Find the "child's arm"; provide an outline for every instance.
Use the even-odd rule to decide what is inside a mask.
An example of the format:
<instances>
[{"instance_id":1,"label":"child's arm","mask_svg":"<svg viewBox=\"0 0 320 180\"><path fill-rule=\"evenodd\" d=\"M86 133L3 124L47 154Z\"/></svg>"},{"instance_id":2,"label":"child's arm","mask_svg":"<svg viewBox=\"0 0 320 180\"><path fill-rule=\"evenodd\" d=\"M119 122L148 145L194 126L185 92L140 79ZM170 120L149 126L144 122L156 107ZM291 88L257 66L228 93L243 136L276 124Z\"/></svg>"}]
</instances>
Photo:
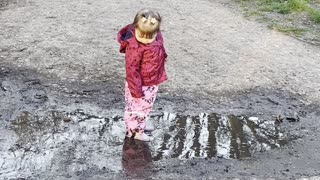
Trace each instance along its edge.
<instances>
[{"instance_id":1,"label":"child's arm","mask_svg":"<svg viewBox=\"0 0 320 180\"><path fill-rule=\"evenodd\" d=\"M168 56L164 47L164 42L163 37L161 32L159 30L157 38L158 38L158 40L162 43L162 47L164 55L164 58L166 62L167 56Z\"/></svg>"},{"instance_id":2,"label":"child's arm","mask_svg":"<svg viewBox=\"0 0 320 180\"><path fill-rule=\"evenodd\" d=\"M142 81L140 72L140 68L142 57L142 52L140 52L140 50L136 48L128 48L126 54L126 78L130 92L131 92L132 97L136 98L140 98L143 97L142 88Z\"/></svg>"},{"instance_id":3,"label":"child's arm","mask_svg":"<svg viewBox=\"0 0 320 180\"><path fill-rule=\"evenodd\" d=\"M128 41L126 41L132 37L131 29L131 25L128 25L126 26L119 31L117 35L117 40L120 44L120 53L125 53L127 45L128 45Z\"/></svg>"}]
</instances>

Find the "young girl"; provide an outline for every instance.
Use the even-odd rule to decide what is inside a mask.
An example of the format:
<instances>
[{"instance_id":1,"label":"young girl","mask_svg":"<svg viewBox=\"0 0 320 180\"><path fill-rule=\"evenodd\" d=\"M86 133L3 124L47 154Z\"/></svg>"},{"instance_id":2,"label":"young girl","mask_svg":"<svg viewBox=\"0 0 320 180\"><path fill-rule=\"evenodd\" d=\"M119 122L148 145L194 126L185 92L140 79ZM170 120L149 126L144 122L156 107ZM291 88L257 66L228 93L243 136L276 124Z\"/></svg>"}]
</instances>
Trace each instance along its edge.
<instances>
[{"instance_id":1,"label":"young girl","mask_svg":"<svg viewBox=\"0 0 320 180\"><path fill-rule=\"evenodd\" d=\"M161 17L158 12L148 9L141 9L136 15L133 23L126 26L119 31L117 38L120 45L120 52L125 54L126 81L125 88L125 107L124 118L127 130L127 136L143 141L150 141L154 139L150 134L146 134L145 132L154 130L152 127L147 127L145 123L145 119L152 109L156 96L158 90L159 84L167 80L167 77L164 66L167 55L163 46L163 39L160 31Z\"/></svg>"}]
</instances>

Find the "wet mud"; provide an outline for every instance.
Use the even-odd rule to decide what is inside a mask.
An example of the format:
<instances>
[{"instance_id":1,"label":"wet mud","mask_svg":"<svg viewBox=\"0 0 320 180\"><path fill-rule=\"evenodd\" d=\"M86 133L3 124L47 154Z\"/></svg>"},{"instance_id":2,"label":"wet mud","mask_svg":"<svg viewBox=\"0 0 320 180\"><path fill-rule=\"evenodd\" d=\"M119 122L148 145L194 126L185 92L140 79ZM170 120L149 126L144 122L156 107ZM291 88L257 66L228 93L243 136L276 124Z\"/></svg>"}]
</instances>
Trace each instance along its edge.
<instances>
[{"instance_id":1,"label":"wet mud","mask_svg":"<svg viewBox=\"0 0 320 180\"><path fill-rule=\"evenodd\" d=\"M3 146L1 152L3 158L1 164L1 176L10 177L10 175L31 173L29 177L39 177L48 170L52 173L57 172L63 177L75 176L83 179L87 176L92 176L93 173L98 174L114 173L136 177L152 176L153 162L171 158L186 159L200 158L209 159L217 157L226 159L233 158L238 159L249 157L256 152L262 152L283 146L289 142L302 136L295 131L290 131L274 124L274 121L254 118L250 121L247 117L225 116L214 114L207 114L203 113L197 116L182 116L177 114L165 113L151 116L147 121L154 124L156 129L153 133L155 141L151 143L143 142L129 138L125 138L125 127L121 116L105 117L87 114L83 110L79 109L73 112L48 111L43 115L37 115L26 112L22 112L16 119L12 120L7 130L1 129L3 136L1 140Z\"/></svg>"},{"instance_id":2,"label":"wet mud","mask_svg":"<svg viewBox=\"0 0 320 180\"><path fill-rule=\"evenodd\" d=\"M198 116L182 116L174 114L169 114L165 113L162 117L155 117L160 124L165 124L168 126L162 125L157 125L162 128L154 133L157 134L161 134L161 142L156 142L158 149L153 159L154 160L159 160L163 158L177 158L181 159L204 158L209 158L218 157L239 159L249 157L256 152L261 152L282 146L299 137L298 135L293 132L287 132L280 126L275 125L272 119L267 120L259 119L256 117L252 117L248 119L248 117L229 115L207 114L203 113ZM164 132L158 132L158 131L168 130Z\"/></svg>"},{"instance_id":3,"label":"wet mud","mask_svg":"<svg viewBox=\"0 0 320 180\"><path fill-rule=\"evenodd\" d=\"M219 105L212 104L208 108L219 109L219 113L196 113L199 109L194 109L193 113L183 112L184 108L191 108L182 105L189 101L187 97L181 96L174 96L169 100L165 97L157 102L157 106L147 121L155 125L156 129L153 133L155 141L148 143L133 140L125 138L125 129L122 117L122 111L111 111L110 106L120 110L123 105L121 98L121 86L118 85L108 89L98 84L85 85L80 83L54 81L49 77L41 76L29 69L25 69L2 66L0 70L1 78L1 114L0 118L1 132L0 167L1 165L0 177L7 179L17 178L32 179L92 179L107 178L111 179L144 178L160 177L168 168L163 167L163 163L173 161L189 161L191 166L202 164L198 161L215 161L221 159L229 160L234 159L244 160L264 152L285 147L299 139L303 139L306 133L301 133L301 129L308 115L314 109L304 105L294 96L288 96L291 102L281 97L259 91L261 97L246 93L239 95L236 102L231 95L228 101L220 101ZM229 171L230 167L226 161L222 168L223 172ZM208 100L200 99L200 103L206 106ZM164 106L171 102L176 102L176 106ZM105 89L105 94L93 89ZM167 109L175 109L175 112L163 112ZM61 84L63 88L51 84ZM224 111L221 107L226 102ZM231 102L231 107L226 105Z\"/></svg>"}]
</instances>

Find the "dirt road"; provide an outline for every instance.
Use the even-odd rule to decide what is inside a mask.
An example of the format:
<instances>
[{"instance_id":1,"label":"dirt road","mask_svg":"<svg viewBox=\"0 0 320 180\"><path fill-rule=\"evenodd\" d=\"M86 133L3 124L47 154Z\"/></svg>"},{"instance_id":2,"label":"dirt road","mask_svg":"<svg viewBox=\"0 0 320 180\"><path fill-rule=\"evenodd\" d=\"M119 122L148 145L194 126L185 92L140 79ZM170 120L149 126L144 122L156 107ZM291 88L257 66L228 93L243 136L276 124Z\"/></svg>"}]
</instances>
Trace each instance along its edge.
<instances>
[{"instance_id":1,"label":"dirt road","mask_svg":"<svg viewBox=\"0 0 320 180\"><path fill-rule=\"evenodd\" d=\"M40 178L81 179L124 178L117 168L113 169L107 162L99 164L95 163L97 157L104 157L104 153L98 155L88 149L79 150L64 146L52 148L61 154L56 157L45 148L47 141L41 140L43 144L37 146L39 150L26 151L26 147L37 147L23 142L14 128L26 115L21 112L28 112L31 117L51 117L52 123L44 125L49 129L37 131L32 126L31 135L39 138L56 127L54 117L83 119L81 113L90 119L99 119L105 123L105 117L114 117L121 114L123 106L122 98L124 82L124 57L118 53L118 45L115 39L117 31L124 25L131 22L136 11L144 7L152 7L160 11L164 20L162 28L168 55L167 69L169 81L161 86L154 113L167 112L189 115L196 115L200 113L218 113L224 115L258 116L263 119L273 121L276 114L289 117L300 116L300 122L293 124L287 124L288 128L302 137L279 149L275 149L261 154L257 153L242 161L222 158L182 160L174 158L157 161L156 170L152 171L150 178L161 179L171 179L182 178L189 179L200 178L270 178L283 179L309 177L320 175L319 129L320 75L320 48L304 43L282 34L268 29L263 25L256 22L246 20L236 11L225 6L219 1L208 0L192 1L142 1L78 0L25 0L4 7L0 14L0 104L0 129L5 136L0 140L4 145L0 152L3 158L0 162L0 177L34 179ZM74 161L63 162L64 150L80 161L77 155L90 152L90 163ZM32 160L37 152L41 153L48 152L50 161L41 163ZM82 130L69 128L60 138ZM81 166L78 174L72 170L64 171L63 167L71 170L74 164ZM47 116L53 110L60 113ZM101 142L96 139L91 143L98 143L100 148ZM16 144L20 144L25 149L19 147L11 148Z\"/></svg>"}]
</instances>

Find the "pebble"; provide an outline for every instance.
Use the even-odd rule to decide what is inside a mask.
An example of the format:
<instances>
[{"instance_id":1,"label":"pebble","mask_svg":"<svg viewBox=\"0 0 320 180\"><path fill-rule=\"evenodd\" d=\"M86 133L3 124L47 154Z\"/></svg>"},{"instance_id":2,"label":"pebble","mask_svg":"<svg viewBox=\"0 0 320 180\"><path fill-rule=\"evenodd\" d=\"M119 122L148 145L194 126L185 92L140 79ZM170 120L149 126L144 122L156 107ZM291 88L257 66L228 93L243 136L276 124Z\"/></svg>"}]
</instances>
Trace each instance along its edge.
<instances>
[{"instance_id":1,"label":"pebble","mask_svg":"<svg viewBox=\"0 0 320 180\"><path fill-rule=\"evenodd\" d=\"M260 118L256 117L249 117L248 119L251 121L256 121Z\"/></svg>"}]
</instances>

